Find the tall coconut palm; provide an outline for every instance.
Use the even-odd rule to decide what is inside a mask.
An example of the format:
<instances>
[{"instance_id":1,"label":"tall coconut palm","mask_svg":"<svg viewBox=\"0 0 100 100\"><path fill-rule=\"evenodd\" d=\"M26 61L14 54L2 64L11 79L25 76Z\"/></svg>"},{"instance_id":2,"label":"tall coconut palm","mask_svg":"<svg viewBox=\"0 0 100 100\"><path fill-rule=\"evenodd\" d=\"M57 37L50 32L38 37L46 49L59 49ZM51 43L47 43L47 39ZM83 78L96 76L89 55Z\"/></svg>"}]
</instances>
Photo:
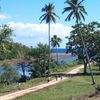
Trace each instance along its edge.
<instances>
[{"instance_id":1,"label":"tall coconut palm","mask_svg":"<svg viewBox=\"0 0 100 100\"><path fill-rule=\"evenodd\" d=\"M64 8L64 9L63 13L68 12L70 12L66 19L64 20L67 21L67 20L70 21L72 16L73 20L75 18L76 19L76 23L78 27L78 31L79 29L79 24L81 21L82 18L85 22L85 19L84 14L88 14L87 13L85 10L84 6L82 4L84 0L66 0L65 3L66 3L70 6ZM82 32L79 32L80 34L81 39L84 49L89 65L89 68L91 73L92 79L93 84L95 84L94 77L93 79L93 74L91 69L89 57L87 51L86 45L85 45L83 37L81 33Z\"/></svg>"},{"instance_id":2,"label":"tall coconut palm","mask_svg":"<svg viewBox=\"0 0 100 100\"><path fill-rule=\"evenodd\" d=\"M50 48L50 23L53 22L55 23L56 21L55 17L58 17L59 18L54 11L55 6L51 3L47 4L49 5L45 4L45 6L40 10L45 13L38 19L42 21L40 22L41 24L44 20L46 23L47 25L48 23L48 38L49 44L48 42L49 46L49 50ZM50 73L50 55L49 53L48 66L48 70Z\"/></svg>"},{"instance_id":3,"label":"tall coconut palm","mask_svg":"<svg viewBox=\"0 0 100 100\"><path fill-rule=\"evenodd\" d=\"M75 17L76 21L76 24L79 24L79 20L80 22L82 18L85 22L85 19L84 14L88 14L87 13L85 10L83 4L82 6L82 2L85 0L78 1L80 0L66 0L65 3L66 3L70 6L69 7L65 7L63 13L68 12L70 12L66 19L64 20L67 21L67 20L70 21L72 16L73 20Z\"/></svg>"},{"instance_id":4,"label":"tall coconut palm","mask_svg":"<svg viewBox=\"0 0 100 100\"><path fill-rule=\"evenodd\" d=\"M53 35L53 37L51 39L51 45L52 47L56 47L56 51L57 61L58 64L58 47L60 47L60 44L62 40L60 40L62 39L56 36L58 35Z\"/></svg>"}]
</instances>

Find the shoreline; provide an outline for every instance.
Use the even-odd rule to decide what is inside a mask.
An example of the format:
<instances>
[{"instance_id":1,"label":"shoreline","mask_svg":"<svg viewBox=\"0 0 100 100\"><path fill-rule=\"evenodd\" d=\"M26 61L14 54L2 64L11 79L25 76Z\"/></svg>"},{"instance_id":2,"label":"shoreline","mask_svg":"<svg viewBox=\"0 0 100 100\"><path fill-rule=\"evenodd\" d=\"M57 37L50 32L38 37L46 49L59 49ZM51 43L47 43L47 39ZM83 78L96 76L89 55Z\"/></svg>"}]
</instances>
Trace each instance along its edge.
<instances>
[{"instance_id":1,"label":"shoreline","mask_svg":"<svg viewBox=\"0 0 100 100\"><path fill-rule=\"evenodd\" d=\"M58 53L58 58L65 58L73 56L72 55L71 53L65 54L67 53ZM53 58L57 58L56 53L52 53L51 56Z\"/></svg>"}]
</instances>

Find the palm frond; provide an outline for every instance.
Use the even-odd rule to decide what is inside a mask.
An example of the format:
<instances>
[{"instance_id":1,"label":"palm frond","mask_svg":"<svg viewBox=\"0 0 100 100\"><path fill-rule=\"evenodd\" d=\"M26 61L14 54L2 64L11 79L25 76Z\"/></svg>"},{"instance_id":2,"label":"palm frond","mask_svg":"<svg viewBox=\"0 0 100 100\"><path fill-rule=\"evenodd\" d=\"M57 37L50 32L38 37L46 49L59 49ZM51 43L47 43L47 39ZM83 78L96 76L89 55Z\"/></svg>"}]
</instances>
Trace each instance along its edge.
<instances>
[{"instance_id":1,"label":"palm frond","mask_svg":"<svg viewBox=\"0 0 100 100\"><path fill-rule=\"evenodd\" d=\"M65 7L63 12L61 13L66 13L64 12L68 11L72 10L72 7Z\"/></svg>"},{"instance_id":2,"label":"palm frond","mask_svg":"<svg viewBox=\"0 0 100 100\"><path fill-rule=\"evenodd\" d=\"M68 3L67 4L71 6L69 7L74 7L74 6L73 2L71 2L68 0L64 3Z\"/></svg>"},{"instance_id":3,"label":"palm frond","mask_svg":"<svg viewBox=\"0 0 100 100\"><path fill-rule=\"evenodd\" d=\"M44 9L43 7L41 11L46 13L42 15L39 19L39 20L42 19L41 22L44 20L46 20L46 23L52 22L50 21L56 22L54 15L55 16L59 18L53 11L54 11L54 7L53 3L49 3L49 4L44 6Z\"/></svg>"},{"instance_id":4,"label":"palm frond","mask_svg":"<svg viewBox=\"0 0 100 100\"><path fill-rule=\"evenodd\" d=\"M80 8L80 12L81 11L85 14L87 15L87 13L84 8L84 6Z\"/></svg>"},{"instance_id":5,"label":"palm frond","mask_svg":"<svg viewBox=\"0 0 100 100\"><path fill-rule=\"evenodd\" d=\"M70 6L69 7L65 7L63 12L61 13L64 13L68 11L71 11L65 20L66 22L68 20L69 22L72 16L72 14L73 16L74 14L73 19L76 18L76 22L81 20L81 16L84 21L85 21L85 19L84 14L88 14L87 13L85 10L84 6L81 5L84 0L82 0L79 2L78 3L79 0L66 0L65 3L66 3Z\"/></svg>"},{"instance_id":6,"label":"palm frond","mask_svg":"<svg viewBox=\"0 0 100 100\"><path fill-rule=\"evenodd\" d=\"M81 0L78 4L79 5L85 0Z\"/></svg>"},{"instance_id":7,"label":"palm frond","mask_svg":"<svg viewBox=\"0 0 100 100\"><path fill-rule=\"evenodd\" d=\"M81 13L83 12L79 12L83 20L85 21L85 18L83 14Z\"/></svg>"},{"instance_id":8,"label":"palm frond","mask_svg":"<svg viewBox=\"0 0 100 100\"><path fill-rule=\"evenodd\" d=\"M45 20L47 16L45 15L42 19L40 23L41 23Z\"/></svg>"},{"instance_id":9,"label":"palm frond","mask_svg":"<svg viewBox=\"0 0 100 100\"><path fill-rule=\"evenodd\" d=\"M74 3L72 4L77 4L78 2L78 0L72 0L70 1Z\"/></svg>"},{"instance_id":10,"label":"palm frond","mask_svg":"<svg viewBox=\"0 0 100 100\"><path fill-rule=\"evenodd\" d=\"M51 17L52 21L55 23L56 23L56 19L52 16Z\"/></svg>"},{"instance_id":11,"label":"palm frond","mask_svg":"<svg viewBox=\"0 0 100 100\"><path fill-rule=\"evenodd\" d=\"M53 15L60 19L60 18L56 13L52 12L52 16Z\"/></svg>"},{"instance_id":12,"label":"palm frond","mask_svg":"<svg viewBox=\"0 0 100 100\"><path fill-rule=\"evenodd\" d=\"M72 10L65 20L66 22L67 20L70 21L71 17L72 16L74 12Z\"/></svg>"},{"instance_id":13,"label":"palm frond","mask_svg":"<svg viewBox=\"0 0 100 100\"><path fill-rule=\"evenodd\" d=\"M81 20L80 14L78 13L76 13L76 20L79 21Z\"/></svg>"},{"instance_id":14,"label":"palm frond","mask_svg":"<svg viewBox=\"0 0 100 100\"><path fill-rule=\"evenodd\" d=\"M40 21L42 17L43 19L43 17L47 15L46 14L43 14L39 19Z\"/></svg>"},{"instance_id":15,"label":"palm frond","mask_svg":"<svg viewBox=\"0 0 100 100\"><path fill-rule=\"evenodd\" d=\"M59 47L62 40L60 40L62 39L56 36L58 35L53 35L53 37L51 39L51 44L53 47L57 47L58 46Z\"/></svg>"}]
</instances>

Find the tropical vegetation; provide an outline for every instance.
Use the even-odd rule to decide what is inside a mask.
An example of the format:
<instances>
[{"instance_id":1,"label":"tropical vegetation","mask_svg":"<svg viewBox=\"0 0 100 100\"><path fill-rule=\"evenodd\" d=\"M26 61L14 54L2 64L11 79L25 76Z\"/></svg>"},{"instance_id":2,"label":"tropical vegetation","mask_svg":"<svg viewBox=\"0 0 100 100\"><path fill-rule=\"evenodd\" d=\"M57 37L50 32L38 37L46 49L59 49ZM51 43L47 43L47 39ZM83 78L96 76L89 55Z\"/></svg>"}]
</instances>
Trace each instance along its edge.
<instances>
[{"instance_id":1,"label":"tropical vegetation","mask_svg":"<svg viewBox=\"0 0 100 100\"><path fill-rule=\"evenodd\" d=\"M91 76L93 84L100 84L100 79L99 81L100 75L100 23L95 21L91 22L87 24L82 23L82 20L85 21L85 19L84 15L87 15L85 8L82 4L84 0L66 0L64 3L68 5L63 9L63 13L69 12L69 13L66 18L65 21L71 21L71 19L75 19L75 25L72 26L72 30L70 36L66 37L67 41L65 44L66 46L66 53L71 53L73 57L74 56L77 56L77 61L67 64L69 63L59 63L58 58L59 60L58 53L57 51L56 53L57 59L52 58L51 54L52 52L51 46L57 50L63 40L61 38L63 37L58 37L57 35L53 35L51 38L51 25L52 23L56 23L56 17L59 18L55 12L55 7L53 3L49 3L44 6L41 10L42 13L43 11L43 15L39 18L41 24L44 20L48 26L48 43L46 44L41 43L41 40L37 45L36 47L29 47L20 43L14 42L12 38L13 32L12 28L8 25L1 25L0 28L0 93L10 91L10 92L18 90L23 89L39 84L46 82L47 82L47 78L50 77L54 78L54 76L58 75L63 72L68 71L74 66L78 64L84 64L84 69L80 71L80 73L73 78L58 84L58 85L38 91L37 93L29 94L32 96L29 98L26 96L23 98L17 100L25 100L35 98L35 100L43 99L44 100L50 99L55 100L63 100L70 99L74 96L87 95L84 93L90 94L96 91L97 93L100 88L95 87L95 88L90 84L90 80L89 76ZM20 68L20 74L18 71L19 66ZM47 97L51 95L53 95L49 98ZM44 93L46 94L44 97ZM28 71L28 76L27 74ZM46 91L49 90L48 92Z\"/></svg>"},{"instance_id":2,"label":"tropical vegetation","mask_svg":"<svg viewBox=\"0 0 100 100\"><path fill-rule=\"evenodd\" d=\"M53 37L51 39L51 45L53 48L56 47L56 51L57 61L58 64L58 51L57 50L59 46L60 48L60 44L62 40L60 40L62 39L56 36L58 35L53 35Z\"/></svg>"},{"instance_id":3,"label":"tropical vegetation","mask_svg":"<svg viewBox=\"0 0 100 100\"><path fill-rule=\"evenodd\" d=\"M89 55L87 51L87 47L86 46L83 38L83 34L81 32L79 28L80 22L81 24L81 20L82 18L85 22L85 19L84 14L88 14L87 13L85 10L84 5L83 7L82 3L84 0L79 1L77 0L68 0L64 3L66 3L70 6L65 8L64 9L63 13L66 12L70 11L70 13L65 20L66 22L67 20L70 21L71 17L75 18L76 20L75 19L77 28L77 33L79 33L83 48L84 52L84 56L86 56L87 62L88 62L91 74L93 84L95 84L94 77L93 79L93 74L91 69Z\"/></svg>"},{"instance_id":4,"label":"tropical vegetation","mask_svg":"<svg viewBox=\"0 0 100 100\"><path fill-rule=\"evenodd\" d=\"M55 17L58 17L59 18L54 11L55 5L54 7L53 3L49 3L48 6L46 3L45 5L41 10L42 12L46 12L39 18L41 21L41 22L45 20L46 22L47 25L48 23L48 38L49 44L48 42L49 48L50 50L50 37L51 39L50 34L50 26L51 22L54 22L55 24L56 20ZM50 74L50 55L49 53L48 64L48 70Z\"/></svg>"}]
</instances>

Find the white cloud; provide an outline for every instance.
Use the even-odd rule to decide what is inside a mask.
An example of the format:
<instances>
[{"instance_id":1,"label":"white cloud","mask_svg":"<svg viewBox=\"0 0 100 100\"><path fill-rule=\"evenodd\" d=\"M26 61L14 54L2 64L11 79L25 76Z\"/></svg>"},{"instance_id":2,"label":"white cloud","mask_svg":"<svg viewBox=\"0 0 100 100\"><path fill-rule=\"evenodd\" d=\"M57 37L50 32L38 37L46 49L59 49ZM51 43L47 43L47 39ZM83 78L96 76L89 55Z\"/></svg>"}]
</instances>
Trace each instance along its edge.
<instances>
[{"instance_id":1,"label":"white cloud","mask_svg":"<svg viewBox=\"0 0 100 100\"><path fill-rule=\"evenodd\" d=\"M12 17L6 14L0 14L0 20L2 20L7 19Z\"/></svg>"},{"instance_id":2,"label":"white cloud","mask_svg":"<svg viewBox=\"0 0 100 100\"><path fill-rule=\"evenodd\" d=\"M30 46L33 45L31 46L36 46L36 44L40 42L44 43L48 43L48 25L46 24L38 24L26 23L18 22L16 23L12 22L7 23L10 24L10 28L11 26L14 31L14 35L15 34L14 40L18 42L18 41L25 44ZM51 27L51 37L55 34L62 39L62 43L61 47L65 47L66 40L65 37L68 36L69 36L70 32L72 29L70 26L66 26L62 24L56 23L58 24L52 24Z\"/></svg>"}]
</instances>

